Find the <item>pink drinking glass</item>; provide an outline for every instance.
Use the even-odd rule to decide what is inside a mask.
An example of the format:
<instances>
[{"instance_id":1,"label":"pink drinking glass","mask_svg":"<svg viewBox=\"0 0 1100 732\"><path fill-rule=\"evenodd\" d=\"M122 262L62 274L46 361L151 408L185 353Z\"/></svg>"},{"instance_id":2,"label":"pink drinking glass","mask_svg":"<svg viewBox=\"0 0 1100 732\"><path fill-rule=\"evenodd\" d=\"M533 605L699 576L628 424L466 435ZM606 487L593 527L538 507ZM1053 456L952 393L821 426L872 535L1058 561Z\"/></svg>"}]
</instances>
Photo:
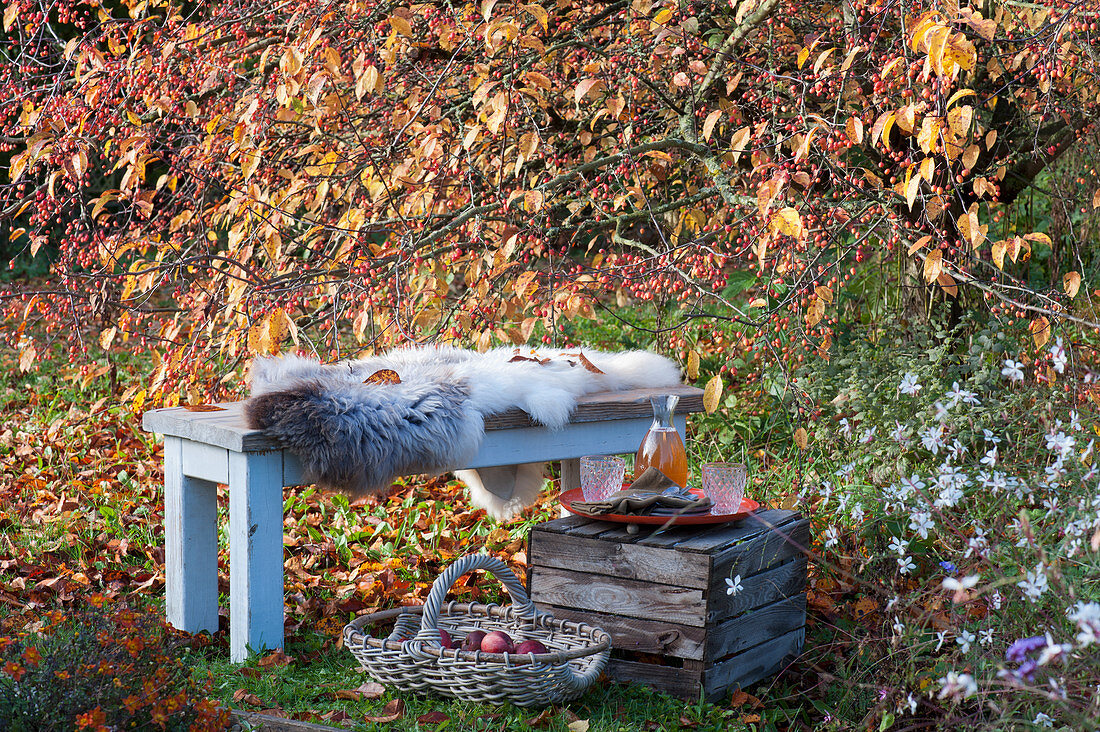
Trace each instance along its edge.
<instances>
[{"instance_id":1,"label":"pink drinking glass","mask_svg":"<svg viewBox=\"0 0 1100 732\"><path fill-rule=\"evenodd\" d=\"M747 481L747 467L742 464L714 462L702 465L702 486L704 494L712 501L711 514L716 515L730 515L738 512L744 497L744 492Z\"/></svg>"},{"instance_id":2,"label":"pink drinking glass","mask_svg":"<svg viewBox=\"0 0 1100 732\"><path fill-rule=\"evenodd\" d=\"M580 478L582 493L585 501L603 500L622 489L623 480L625 475L625 460L617 456L585 456L580 458Z\"/></svg>"}]
</instances>

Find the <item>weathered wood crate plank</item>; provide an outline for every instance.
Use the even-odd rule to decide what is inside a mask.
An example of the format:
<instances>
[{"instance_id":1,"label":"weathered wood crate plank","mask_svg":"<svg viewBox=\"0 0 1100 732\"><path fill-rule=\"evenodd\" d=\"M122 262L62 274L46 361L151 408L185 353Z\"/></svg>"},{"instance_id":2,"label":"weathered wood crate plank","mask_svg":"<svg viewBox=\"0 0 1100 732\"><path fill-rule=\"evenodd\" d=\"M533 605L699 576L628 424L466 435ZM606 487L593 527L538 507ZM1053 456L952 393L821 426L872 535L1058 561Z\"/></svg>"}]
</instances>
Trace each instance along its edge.
<instances>
[{"instance_id":1,"label":"weathered wood crate plank","mask_svg":"<svg viewBox=\"0 0 1100 732\"><path fill-rule=\"evenodd\" d=\"M614 628L614 647L619 650L666 655L684 659L704 660L704 646L708 633L704 628L666 622L623 617L608 613L585 611L540 603L539 607L559 618L582 622L605 629Z\"/></svg>"},{"instance_id":2,"label":"weathered wood crate plank","mask_svg":"<svg viewBox=\"0 0 1100 732\"><path fill-rule=\"evenodd\" d=\"M614 609L615 614L636 618L662 620L700 626L704 624L706 602L701 590L573 571L537 566L531 568L531 585L539 587L539 602L599 612Z\"/></svg>"},{"instance_id":3,"label":"weathered wood crate plank","mask_svg":"<svg viewBox=\"0 0 1100 732\"><path fill-rule=\"evenodd\" d=\"M702 681L698 672L692 670L624 660L612 658L609 662L606 673L610 679L619 683L637 683L655 688L682 699L698 699Z\"/></svg>"},{"instance_id":4,"label":"weathered wood crate plank","mask_svg":"<svg viewBox=\"0 0 1100 732\"><path fill-rule=\"evenodd\" d=\"M777 672L793 658L801 653L805 637L804 627L767 641L725 660L712 665L703 672L703 683L706 690L707 699L713 701L722 697L735 687L744 688Z\"/></svg>"},{"instance_id":5,"label":"weathered wood crate plank","mask_svg":"<svg viewBox=\"0 0 1100 732\"><path fill-rule=\"evenodd\" d=\"M723 580L721 592L712 592L709 597L707 612L707 627L712 626L722 621L756 609L786 597L790 597L804 592L806 583L807 561L805 557L800 557L784 564L756 575L741 578L742 590L733 594L727 594Z\"/></svg>"},{"instance_id":6,"label":"weathered wood crate plank","mask_svg":"<svg viewBox=\"0 0 1100 732\"><path fill-rule=\"evenodd\" d=\"M706 650L703 660L711 662L741 651L752 646L761 638L774 638L804 627L806 618L806 595L802 593L756 609L752 612L726 621L707 631L706 640Z\"/></svg>"},{"instance_id":7,"label":"weathered wood crate plank","mask_svg":"<svg viewBox=\"0 0 1100 732\"><path fill-rule=\"evenodd\" d=\"M750 541L727 548L713 556L714 570L716 576L750 575L803 553L808 544L810 533L809 520L802 519L798 521L788 521L778 526L774 531L766 532Z\"/></svg>"},{"instance_id":8,"label":"weathered wood crate plank","mask_svg":"<svg viewBox=\"0 0 1100 732\"><path fill-rule=\"evenodd\" d=\"M596 538L566 534L554 534L547 532L535 532L530 539L531 553L537 554L544 566L598 574L610 574L618 577L702 589L707 587L710 579L710 559L703 555L685 553L667 549L628 543L623 539L633 538L625 532L609 532Z\"/></svg>"}]
</instances>

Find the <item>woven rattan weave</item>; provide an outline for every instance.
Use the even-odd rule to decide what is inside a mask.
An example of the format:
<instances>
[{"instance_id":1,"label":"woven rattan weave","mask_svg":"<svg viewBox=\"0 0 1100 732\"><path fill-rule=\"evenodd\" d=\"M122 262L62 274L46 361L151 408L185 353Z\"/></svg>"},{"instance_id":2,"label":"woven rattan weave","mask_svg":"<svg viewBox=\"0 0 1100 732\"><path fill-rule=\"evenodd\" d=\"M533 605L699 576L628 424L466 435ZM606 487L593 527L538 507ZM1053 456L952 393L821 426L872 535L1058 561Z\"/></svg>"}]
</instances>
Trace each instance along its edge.
<instances>
[{"instance_id":1,"label":"woven rattan weave","mask_svg":"<svg viewBox=\"0 0 1100 732\"><path fill-rule=\"evenodd\" d=\"M431 692L475 702L502 703L506 701L525 707L543 706L576 698L600 675L607 663L612 639L605 631L582 623L560 620L536 610L519 580L500 560L484 555L468 555L457 560L436 579L424 606L403 608L361 616L344 628L344 642L366 672L378 682L395 686L398 690L425 693ZM471 630L504 631L517 642L530 639L539 640L550 652L545 654L493 654L442 648L439 629L445 629L457 645ZM513 603L507 606L443 602L447 593L458 577L478 569L489 571L504 585ZM372 637L365 629L369 626L394 621L394 629L386 639Z\"/></svg>"}]
</instances>

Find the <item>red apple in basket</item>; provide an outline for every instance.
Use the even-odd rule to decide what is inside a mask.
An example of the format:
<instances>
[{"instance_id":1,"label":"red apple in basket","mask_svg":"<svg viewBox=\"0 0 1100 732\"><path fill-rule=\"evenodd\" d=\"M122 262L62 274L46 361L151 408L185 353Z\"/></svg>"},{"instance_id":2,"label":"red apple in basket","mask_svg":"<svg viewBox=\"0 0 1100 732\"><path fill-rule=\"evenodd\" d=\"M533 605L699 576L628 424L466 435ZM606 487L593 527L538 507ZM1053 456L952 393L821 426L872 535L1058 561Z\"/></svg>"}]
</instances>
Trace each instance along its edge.
<instances>
[{"instance_id":1,"label":"red apple in basket","mask_svg":"<svg viewBox=\"0 0 1100 732\"><path fill-rule=\"evenodd\" d=\"M460 648L465 651L475 651L480 649L482 640L486 635L485 631L479 630L472 630L464 639Z\"/></svg>"},{"instance_id":2,"label":"red apple in basket","mask_svg":"<svg viewBox=\"0 0 1100 732\"><path fill-rule=\"evenodd\" d=\"M505 632L497 630L489 633L482 639L480 647L481 651L488 653L512 653L514 649L513 643L510 637Z\"/></svg>"},{"instance_id":3,"label":"red apple in basket","mask_svg":"<svg viewBox=\"0 0 1100 732\"><path fill-rule=\"evenodd\" d=\"M524 655L531 653L536 654L545 654L550 652L539 640L529 639L521 642L515 646L515 654Z\"/></svg>"},{"instance_id":4,"label":"red apple in basket","mask_svg":"<svg viewBox=\"0 0 1100 732\"><path fill-rule=\"evenodd\" d=\"M450 635L447 631L443 629L439 629L441 639L440 643L441 647L448 649L454 649L454 643Z\"/></svg>"}]
</instances>

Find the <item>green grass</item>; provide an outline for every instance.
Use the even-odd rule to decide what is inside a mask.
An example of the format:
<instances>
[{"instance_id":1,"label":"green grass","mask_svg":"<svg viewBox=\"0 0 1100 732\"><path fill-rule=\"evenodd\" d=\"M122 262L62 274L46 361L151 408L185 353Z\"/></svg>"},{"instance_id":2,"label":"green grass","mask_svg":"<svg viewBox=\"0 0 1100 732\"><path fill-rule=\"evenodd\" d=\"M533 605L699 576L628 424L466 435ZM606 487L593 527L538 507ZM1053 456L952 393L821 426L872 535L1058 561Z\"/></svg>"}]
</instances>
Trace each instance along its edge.
<instances>
[{"instance_id":1,"label":"green grass","mask_svg":"<svg viewBox=\"0 0 1100 732\"><path fill-rule=\"evenodd\" d=\"M254 712L263 709L233 701L234 695L243 688L267 704L290 713L343 711L353 718L339 724L353 730L377 729L382 726L362 721L367 716L381 716L387 703L398 697L406 704L403 718L385 725L388 730L527 730L542 710L522 708L509 704L501 706L470 703L452 699L395 694L391 689L375 700L347 701L334 698L338 690L353 690L370 679L357 665L350 653L343 649L320 650L327 639L319 635L287 646L288 655L310 657L309 663L294 662L280 668L262 668L256 656L242 667L228 662L221 653L195 651L188 656L198 676L212 678L214 694L225 703ZM782 719L784 712L753 712L762 715L762 720L749 727L738 720L750 711L697 702L685 702L644 687L600 683L589 689L580 699L551 709L544 728L557 732L569 732L570 721L588 720L590 732L633 732L639 730L722 730L775 729L774 720ZM449 717L449 723L419 724L417 718L430 712L441 712Z\"/></svg>"}]
</instances>

